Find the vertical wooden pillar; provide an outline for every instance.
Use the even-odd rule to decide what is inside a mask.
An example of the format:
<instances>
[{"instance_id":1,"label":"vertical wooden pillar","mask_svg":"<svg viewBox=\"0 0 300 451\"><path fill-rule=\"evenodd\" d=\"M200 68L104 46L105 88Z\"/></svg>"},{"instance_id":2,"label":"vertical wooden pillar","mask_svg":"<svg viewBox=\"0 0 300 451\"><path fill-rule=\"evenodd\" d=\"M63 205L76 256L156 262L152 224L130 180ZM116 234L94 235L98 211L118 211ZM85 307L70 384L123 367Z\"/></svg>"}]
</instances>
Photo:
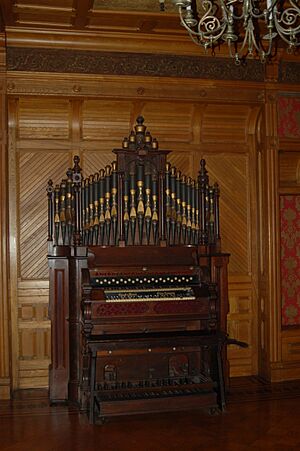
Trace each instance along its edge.
<instances>
[{"instance_id":1,"label":"vertical wooden pillar","mask_svg":"<svg viewBox=\"0 0 300 451\"><path fill-rule=\"evenodd\" d=\"M226 333L227 317L229 310L228 287L228 272L229 254L218 254L212 256L210 261L211 271L211 281L217 284L218 288L220 316L220 330ZM228 389L229 385L229 362L227 358L227 351L226 346L222 352L222 357L224 364L224 377L225 385Z\"/></svg>"},{"instance_id":2,"label":"vertical wooden pillar","mask_svg":"<svg viewBox=\"0 0 300 451\"><path fill-rule=\"evenodd\" d=\"M81 387L87 381L82 379L88 376L83 374L83 367L82 342L81 306L82 294L82 269L87 267L87 248L83 246L79 246L74 249L74 255L70 259L70 298L69 323L70 351L69 349L70 360L69 395L69 400L78 404L83 408L85 407L85 401L81 395Z\"/></svg>"},{"instance_id":3,"label":"vertical wooden pillar","mask_svg":"<svg viewBox=\"0 0 300 451\"><path fill-rule=\"evenodd\" d=\"M264 256L264 267L261 273L260 294L260 310L259 315L261 326L261 344L260 375L270 380L275 380L275 376L276 368L281 361L281 323L280 288L279 244L278 183L278 149L277 126L277 96L275 91L267 91L267 95L265 107L265 116L266 130L265 147L262 162L262 170L263 210L262 245Z\"/></svg>"},{"instance_id":4,"label":"vertical wooden pillar","mask_svg":"<svg viewBox=\"0 0 300 451\"><path fill-rule=\"evenodd\" d=\"M228 272L229 254L219 254L211 256L211 278L212 282L217 284L219 289L220 303L220 326L222 331L226 332L227 316L229 312L228 287Z\"/></svg>"},{"instance_id":5,"label":"vertical wooden pillar","mask_svg":"<svg viewBox=\"0 0 300 451\"><path fill-rule=\"evenodd\" d=\"M49 316L51 320L51 364L49 370L49 396L52 403L67 401L68 397L69 367L69 249L62 246L54 251L50 249L48 261L49 265L49 279L50 284L49 301Z\"/></svg>"},{"instance_id":6,"label":"vertical wooden pillar","mask_svg":"<svg viewBox=\"0 0 300 451\"><path fill-rule=\"evenodd\" d=\"M8 284L7 261L7 214L8 210L7 205L7 144L7 131L6 126L7 122L6 103L6 79L5 48L5 42L4 35L0 33L0 143L1 163L0 168L1 172L0 177L0 399L8 399L10 396L11 381L10 376L10 356L9 333Z\"/></svg>"}]
</instances>

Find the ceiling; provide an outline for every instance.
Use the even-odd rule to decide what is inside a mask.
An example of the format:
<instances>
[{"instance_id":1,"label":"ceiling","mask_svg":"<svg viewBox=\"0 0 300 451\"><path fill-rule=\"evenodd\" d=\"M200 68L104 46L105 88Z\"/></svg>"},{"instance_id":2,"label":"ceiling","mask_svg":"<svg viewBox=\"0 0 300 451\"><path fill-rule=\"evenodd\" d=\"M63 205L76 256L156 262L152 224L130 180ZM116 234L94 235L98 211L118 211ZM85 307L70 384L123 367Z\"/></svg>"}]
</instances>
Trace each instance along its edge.
<instances>
[{"instance_id":1,"label":"ceiling","mask_svg":"<svg viewBox=\"0 0 300 451\"><path fill-rule=\"evenodd\" d=\"M185 30L180 24L180 19L172 0L165 0L165 11L160 11L160 0L0 0L0 32L5 32L6 47L50 47L122 52L147 53L177 54L201 56L207 56L203 48L193 44ZM220 46L212 53L218 56L227 56L227 46Z\"/></svg>"},{"instance_id":2,"label":"ceiling","mask_svg":"<svg viewBox=\"0 0 300 451\"><path fill-rule=\"evenodd\" d=\"M13 28L69 30L125 32L140 32L164 34L175 33L183 34L175 7L170 0L166 0L164 12L160 11L159 0L45 0L1 0L2 28L8 30Z\"/></svg>"}]
</instances>

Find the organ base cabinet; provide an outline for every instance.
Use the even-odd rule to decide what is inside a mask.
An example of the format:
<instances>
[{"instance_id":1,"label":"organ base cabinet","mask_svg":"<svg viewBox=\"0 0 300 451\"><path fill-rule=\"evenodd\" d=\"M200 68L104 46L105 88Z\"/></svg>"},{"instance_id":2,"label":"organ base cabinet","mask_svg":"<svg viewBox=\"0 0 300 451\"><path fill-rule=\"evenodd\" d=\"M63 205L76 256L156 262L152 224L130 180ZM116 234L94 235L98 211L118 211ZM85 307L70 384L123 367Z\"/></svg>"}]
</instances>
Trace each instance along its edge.
<instances>
[{"instance_id":1,"label":"organ base cabinet","mask_svg":"<svg viewBox=\"0 0 300 451\"><path fill-rule=\"evenodd\" d=\"M116 415L196 409L202 408L212 413L225 409L224 385L221 352L225 337L221 334L205 335L195 332L184 331L185 332L157 332L146 334L128 334L100 336L87 343L90 359L89 419L92 424L98 418L102 421L107 417Z\"/></svg>"}]
</instances>

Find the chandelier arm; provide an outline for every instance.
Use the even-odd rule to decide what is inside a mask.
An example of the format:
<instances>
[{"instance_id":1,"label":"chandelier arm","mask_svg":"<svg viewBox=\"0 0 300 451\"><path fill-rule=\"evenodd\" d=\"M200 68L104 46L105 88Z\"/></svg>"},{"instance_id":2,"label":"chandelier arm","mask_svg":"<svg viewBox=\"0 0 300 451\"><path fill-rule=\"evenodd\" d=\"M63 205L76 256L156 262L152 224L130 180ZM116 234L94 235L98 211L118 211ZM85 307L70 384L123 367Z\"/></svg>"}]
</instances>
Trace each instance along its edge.
<instances>
[{"instance_id":1,"label":"chandelier arm","mask_svg":"<svg viewBox=\"0 0 300 451\"><path fill-rule=\"evenodd\" d=\"M300 33L300 24L294 28L291 28L291 24L292 25L297 22L297 15L298 17L298 22L300 19L300 8L295 4L293 0L290 0L290 4L293 5L293 8L287 8L284 12L280 13L276 6L274 17L274 23L276 30L283 41L287 43L291 47L296 47L300 45L300 41L296 40L295 36ZM281 23L284 23L286 27L282 27ZM294 35L294 39L292 41L291 39ZM290 27L286 29L289 25ZM285 20L285 16L287 17Z\"/></svg>"},{"instance_id":2,"label":"chandelier arm","mask_svg":"<svg viewBox=\"0 0 300 451\"><path fill-rule=\"evenodd\" d=\"M198 35L196 36L192 35L194 34L189 33L189 35L191 39L195 44L199 46L204 46L205 48L205 42L204 44L202 40L201 39L202 37Z\"/></svg>"},{"instance_id":3,"label":"chandelier arm","mask_svg":"<svg viewBox=\"0 0 300 451\"><path fill-rule=\"evenodd\" d=\"M229 39L227 42L228 46L229 54L232 59L236 58L234 59L237 60L235 61L240 60L240 58L237 52L235 50L235 52L233 55L232 48L232 41Z\"/></svg>"},{"instance_id":4,"label":"chandelier arm","mask_svg":"<svg viewBox=\"0 0 300 451\"><path fill-rule=\"evenodd\" d=\"M248 41L248 48L249 48L251 33L250 35L250 31L247 27L243 42L240 48L237 53L239 54L239 58L241 58L241 54L245 48ZM251 47L250 53L252 53L252 49Z\"/></svg>"},{"instance_id":5,"label":"chandelier arm","mask_svg":"<svg viewBox=\"0 0 300 451\"><path fill-rule=\"evenodd\" d=\"M192 0L173 0L179 11L180 21L194 43L205 48L212 48L222 40L227 42L230 57L235 59L236 64L240 64L241 60L249 56L255 57L259 56L261 61L265 61L266 57L272 55L272 47L277 34L288 46L288 53L295 47L300 46L300 0L201 0L202 8L198 12L199 20L195 20L197 16L193 11ZM238 35L235 30L241 29L243 36L237 50ZM258 34L262 19L266 23L263 27L264 32ZM235 26L241 20L241 27Z\"/></svg>"},{"instance_id":6,"label":"chandelier arm","mask_svg":"<svg viewBox=\"0 0 300 451\"><path fill-rule=\"evenodd\" d=\"M188 26L185 21L182 13L182 9L181 6L179 7L180 21L182 26L186 29L194 43L198 44L196 45L201 45L196 38L200 38L201 42L202 40L205 47L205 43L210 42L210 46L217 41L218 41L223 34L226 29L227 25L225 22L223 26L220 24L215 30L207 31L203 31L199 28L203 25L203 19L205 19L210 16L203 16L203 18L199 21L197 29L199 31L195 31ZM219 34L214 34L214 33L218 33ZM194 38L191 37L193 36Z\"/></svg>"},{"instance_id":7,"label":"chandelier arm","mask_svg":"<svg viewBox=\"0 0 300 451\"><path fill-rule=\"evenodd\" d=\"M204 32L200 30L200 28L203 23L203 19L209 16L205 15L203 17L199 22L197 27L198 31L195 31L187 25L184 19L182 12L182 8L183 7L179 6L180 21L182 26L187 30L191 37L192 34L193 35L201 38L206 37L203 39L207 40L207 36L211 36L214 34L211 32ZM217 36L214 40L215 41L219 39L224 32L226 28L226 24L222 25L224 26L218 26L215 31L218 31L220 28L220 31Z\"/></svg>"},{"instance_id":8,"label":"chandelier arm","mask_svg":"<svg viewBox=\"0 0 300 451\"><path fill-rule=\"evenodd\" d=\"M179 6L179 10L180 20L181 25L186 29L190 36L194 35L199 37L200 33L193 30L187 25L184 19L182 12L182 8L183 7Z\"/></svg>"}]
</instances>

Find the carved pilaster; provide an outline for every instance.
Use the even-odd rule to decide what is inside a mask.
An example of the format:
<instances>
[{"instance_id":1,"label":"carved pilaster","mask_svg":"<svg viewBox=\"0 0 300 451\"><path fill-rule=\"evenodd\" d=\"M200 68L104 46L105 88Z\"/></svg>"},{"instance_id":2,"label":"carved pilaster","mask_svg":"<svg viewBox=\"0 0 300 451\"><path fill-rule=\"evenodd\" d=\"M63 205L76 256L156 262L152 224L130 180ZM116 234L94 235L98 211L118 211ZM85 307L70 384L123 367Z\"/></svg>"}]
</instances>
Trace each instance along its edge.
<instances>
[{"instance_id":1,"label":"carved pilaster","mask_svg":"<svg viewBox=\"0 0 300 451\"><path fill-rule=\"evenodd\" d=\"M265 146L262 162L262 181L264 221L262 232L262 242L264 257L264 270L261 275L260 304L261 310L260 314L261 330L261 346L263 347L261 357L261 374L268 379L272 379L272 366L281 360L281 321L280 290L279 283L280 279L279 254L279 240L278 189L278 147L277 124L277 97L276 92L268 91L267 96L265 110L266 135Z\"/></svg>"},{"instance_id":2,"label":"carved pilaster","mask_svg":"<svg viewBox=\"0 0 300 451\"><path fill-rule=\"evenodd\" d=\"M49 381L50 401L54 403L68 400L69 363L69 269L68 252L64 256L62 251L60 256L49 257L49 276L50 282L49 305L49 316L51 320L52 343L51 356L51 364L49 370Z\"/></svg>"},{"instance_id":3,"label":"carved pilaster","mask_svg":"<svg viewBox=\"0 0 300 451\"><path fill-rule=\"evenodd\" d=\"M7 287L8 283L7 264L7 178L7 156L6 147L7 137L6 125L7 121L6 106L6 88L5 57L4 36L0 33L0 149L1 157L0 194L0 275L0 364L0 399L6 399L10 397L10 388L11 384L10 373L10 357L9 334L9 323L8 294Z\"/></svg>"}]
</instances>

